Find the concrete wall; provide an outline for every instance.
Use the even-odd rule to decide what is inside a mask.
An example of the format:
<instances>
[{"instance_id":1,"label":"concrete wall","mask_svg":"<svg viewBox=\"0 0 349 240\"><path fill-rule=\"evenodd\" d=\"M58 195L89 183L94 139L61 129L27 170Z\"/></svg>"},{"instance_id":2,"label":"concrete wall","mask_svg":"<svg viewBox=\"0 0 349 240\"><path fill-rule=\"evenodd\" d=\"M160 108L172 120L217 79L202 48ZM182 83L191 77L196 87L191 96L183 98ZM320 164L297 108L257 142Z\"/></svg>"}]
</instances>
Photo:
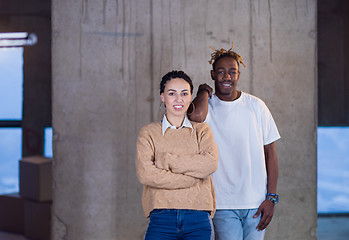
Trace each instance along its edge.
<instances>
[{"instance_id":1,"label":"concrete wall","mask_svg":"<svg viewBox=\"0 0 349 240\"><path fill-rule=\"evenodd\" d=\"M316 239L316 166L317 84L316 1L263 0L255 1L233 0L209 1L132 0L128 1L54 0L52 5L53 39L53 79L54 177L53 240L126 239L142 239L147 223L141 208L141 186L136 178L134 164L135 144L139 128L146 123L160 119L159 108L159 82L162 75L173 69L183 69L193 78L196 90L200 83L206 82L212 85L209 75L210 46L217 48L230 48L231 40L235 42L235 50L243 56L247 67L241 71L240 88L264 99L273 114L283 138L277 142L280 173L278 189L281 198L272 223L268 229L266 239Z\"/></svg>"}]
</instances>

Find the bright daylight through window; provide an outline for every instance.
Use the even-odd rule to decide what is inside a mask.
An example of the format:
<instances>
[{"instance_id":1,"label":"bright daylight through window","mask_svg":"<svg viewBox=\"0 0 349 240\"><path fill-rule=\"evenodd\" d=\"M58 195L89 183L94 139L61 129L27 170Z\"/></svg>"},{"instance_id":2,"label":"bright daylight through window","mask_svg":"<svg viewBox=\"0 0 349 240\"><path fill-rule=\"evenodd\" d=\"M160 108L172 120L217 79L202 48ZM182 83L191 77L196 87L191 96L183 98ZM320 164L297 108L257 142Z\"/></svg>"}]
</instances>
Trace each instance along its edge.
<instances>
[{"instance_id":1,"label":"bright daylight through window","mask_svg":"<svg viewBox=\"0 0 349 240\"><path fill-rule=\"evenodd\" d=\"M19 192L19 161L22 157L22 130L21 126L23 105L23 46L29 46L34 45L37 41L36 35L32 33L21 32L17 33L0 33L0 194ZM52 128L45 128L45 135L44 155L47 157L52 157Z\"/></svg>"},{"instance_id":2,"label":"bright daylight through window","mask_svg":"<svg viewBox=\"0 0 349 240\"><path fill-rule=\"evenodd\" d=\"M349 213L349 134L349 127L318 127L318 213Z\"/></svg>"},{"instance_id":3,"label":"bright daylight through window","mask_svg":"<svg viewBox=\"0 0 349 240\"><path fill-rule=\"evenodd\" d=\"M0 121L5 121L10 122L14 120L17 121L22 121L22 105L23 99L22 95L23 89L23 48L0 48L0 101L1 105L0 110ZM19 127L6 127L2 125L0 128L0 194L6 193L17 192L19 187L18 182L19 182L18 175L18 161L21 157L22 139L22 129Z\"/></svg>"}]
</instances>

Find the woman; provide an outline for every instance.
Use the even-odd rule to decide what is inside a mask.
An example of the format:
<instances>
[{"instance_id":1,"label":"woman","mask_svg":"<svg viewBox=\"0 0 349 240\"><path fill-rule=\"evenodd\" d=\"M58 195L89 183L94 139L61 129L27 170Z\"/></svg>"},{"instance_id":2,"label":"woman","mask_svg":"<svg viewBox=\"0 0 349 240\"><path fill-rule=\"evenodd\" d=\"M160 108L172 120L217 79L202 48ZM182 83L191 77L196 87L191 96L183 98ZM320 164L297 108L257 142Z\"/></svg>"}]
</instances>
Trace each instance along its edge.
<instances>
[{"instance_id":1,"label":"woman","mask_svg":"<svg viewBox=\"0 0 349 240\"><path fill-rule=\"evenodd\" d=\"M146 234L145 239L149 240L164 239L193 239L208 240L213 239L214 233L211 219L215 211L215 195L211 175L217 168L218 154L217 147L214 141L212 133L208 125L204 123L190 122L185 114L191 102L191 97L193 90L191 78L181 71L171 71L164 76L160 84L160 94L162 102L165 106L166 110L162 121L150 123L140 130L137 143L136 169L139 180L143 185L143 192L142 203L144 211L146 217L151 217Z\"/></svg>"}]
</instances>

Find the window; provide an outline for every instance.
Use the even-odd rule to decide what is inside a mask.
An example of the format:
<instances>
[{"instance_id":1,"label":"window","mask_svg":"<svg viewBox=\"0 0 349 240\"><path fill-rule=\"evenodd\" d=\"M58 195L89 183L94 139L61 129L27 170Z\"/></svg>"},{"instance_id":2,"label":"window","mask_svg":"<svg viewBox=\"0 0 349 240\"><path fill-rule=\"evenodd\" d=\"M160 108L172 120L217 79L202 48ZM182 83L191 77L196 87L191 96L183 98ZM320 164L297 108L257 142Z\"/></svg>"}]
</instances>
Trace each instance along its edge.
<instances>
[{"instance_id":1,"label":"window","mask_svg":"<svg viewBox=\"0 0 349 240\"><path fill-rule=\"evenodd\" d=\"M49 128L45 128L45 135L44 152L44 156L46 157L50 157L51 159L53 155L52 150L52 137L53 131L52 133L52 129L51 127Z\"/></svg>"},{"instance_id":2,"label":"window","mask_svg":"<svg viewBox=\"0 0 349 240\"><path fill-rule=\"evenodd\" d=\"M19 165L18 161L22 158L22 123L23 101L23 46L29 46L34 45L37 41L37 36L33 33L29 33L21 32L19 33L0 33L0 194L18 192L19 188ZM44 155L47 157L52 157L52 128L45 128L45 150Z\"/></svg>"},{"instance_id":3,"label":"window","mask_svg":"<svg viewBox=\"0 0 349 240\"><path fill-rule=\"evenodd\" d=\"M0 116L0 120L22 120L23 84L23 48L0 48L0 99L1 105Z\"/></svg>"},{"instance_id":4,"label":"window","mask_svg":"<svg viewBox=\"0 0 349 240\"><path fill-rule=\"evenodd\" d=\"M15 192L19 190L18 161L21 157L22 153L22 129L21 129L23 93L23 48L0 48L0 128L0 194Z\"/></svg>"},{"instance_id":5,"label":"window","mask_svg":"<svg viewBox=\"0 0 349 240\"><path fill-rule=\"evenodd\" d=\"M349 127L318 127L318 213L323 214L332 213L349 213L349 146Z\"/></svg>"},{"instance_id":6,"label":"window","mask_svg":"<svg viewBox=\"0 0 349 240\"><path fill-rule=\"evenodd\" d=\"M18 161L21 157L21 147L22 143L21 139L22 135L22 131L21 128L0 128L0 194L18 192L19 188L19 184Z\"/></svg>"}]
</instances>

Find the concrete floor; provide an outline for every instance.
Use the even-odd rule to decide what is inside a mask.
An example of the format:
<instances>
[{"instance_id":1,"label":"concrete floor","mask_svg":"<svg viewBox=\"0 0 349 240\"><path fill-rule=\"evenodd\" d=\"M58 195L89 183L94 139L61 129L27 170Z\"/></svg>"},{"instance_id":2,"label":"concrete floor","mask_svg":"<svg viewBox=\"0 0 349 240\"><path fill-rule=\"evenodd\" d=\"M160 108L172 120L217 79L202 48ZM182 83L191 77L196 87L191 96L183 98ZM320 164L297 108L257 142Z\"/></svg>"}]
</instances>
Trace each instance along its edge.
<instances>
[{"instance_id":1,"label":"concrete floor","mask_svg":"<svg viewBox=\"0 0 349 240\"><path fill-rule=\"evenodd\" d=\"M318 218L318 240L348 240L349 238L349 216L337 217L322 217L322 216ZM30 240L18 234L13 234L0 231L0 240Z\"/></svg>"}]
</instances>

